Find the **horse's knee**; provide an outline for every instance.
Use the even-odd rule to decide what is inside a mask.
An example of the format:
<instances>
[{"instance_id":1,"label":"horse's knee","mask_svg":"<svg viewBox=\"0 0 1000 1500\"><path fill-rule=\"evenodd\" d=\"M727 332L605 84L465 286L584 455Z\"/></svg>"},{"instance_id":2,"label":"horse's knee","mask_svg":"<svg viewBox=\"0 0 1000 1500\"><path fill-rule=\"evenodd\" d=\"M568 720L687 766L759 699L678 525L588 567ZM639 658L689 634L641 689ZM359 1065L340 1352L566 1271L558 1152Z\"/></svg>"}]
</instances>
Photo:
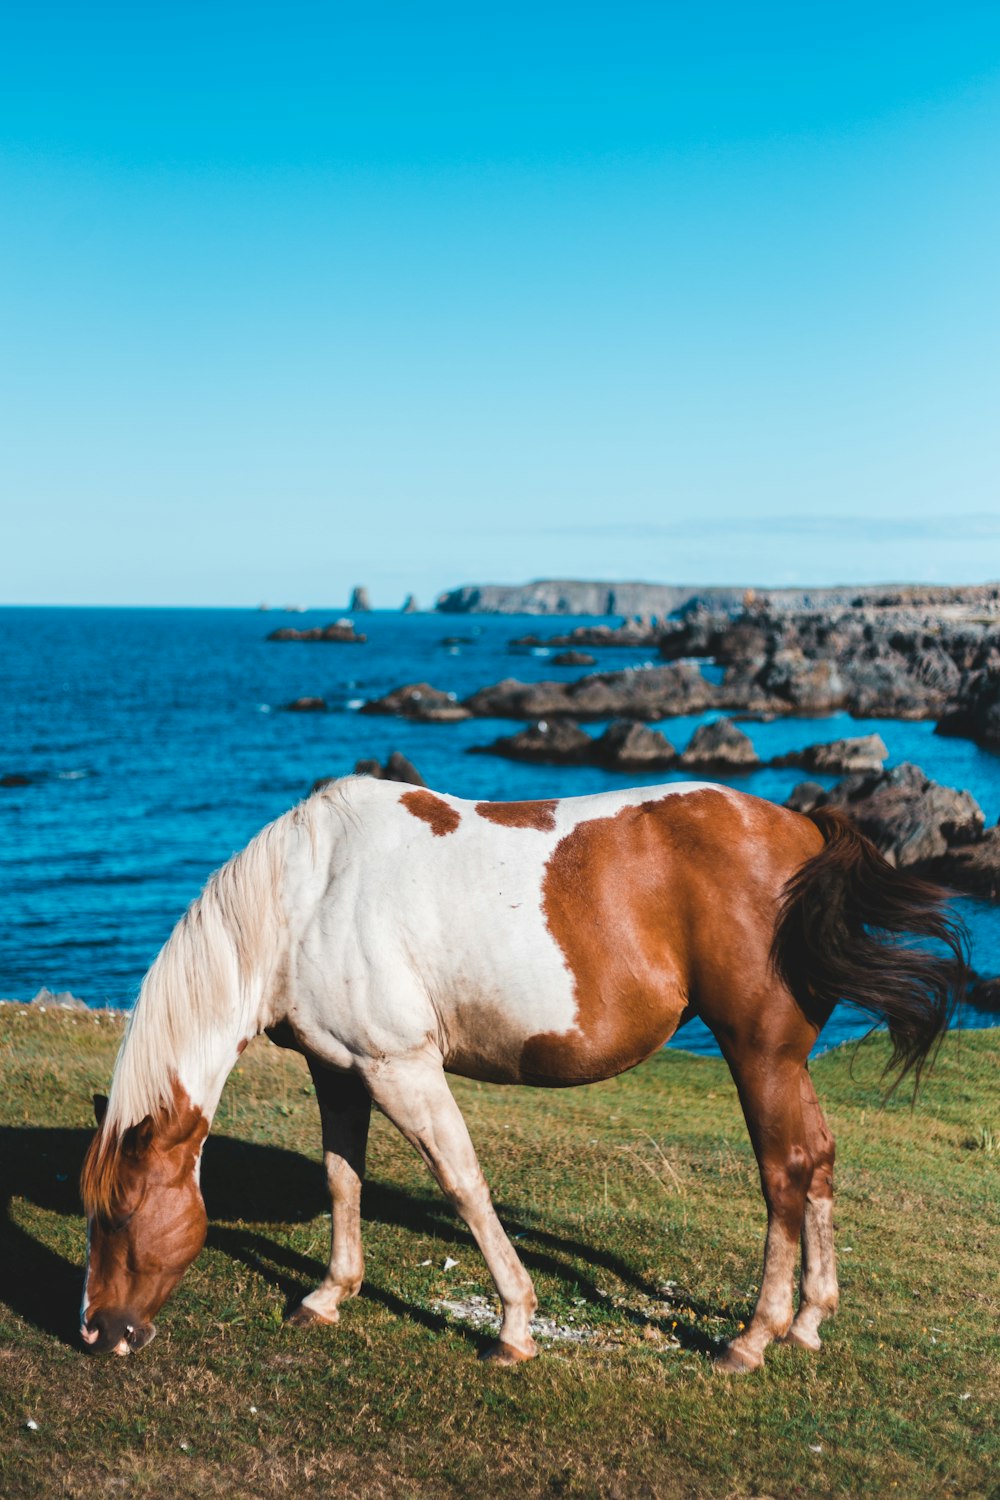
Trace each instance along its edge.
<instances>
[{"instance_id":1,"label":"horse's knee","mask_svg":"<svg viewBox=\"0 0 1000 1500\"><path fill-rule=\"evenodd\" d=\"M762 1173L764 1189L770 1211L782 1221L793 1222L801 1217L807 1193L814 1175L815 1160L811 1152L802 1144L794 1144L779 1157L765 1161Z\"/></svg>"}]
</instances>

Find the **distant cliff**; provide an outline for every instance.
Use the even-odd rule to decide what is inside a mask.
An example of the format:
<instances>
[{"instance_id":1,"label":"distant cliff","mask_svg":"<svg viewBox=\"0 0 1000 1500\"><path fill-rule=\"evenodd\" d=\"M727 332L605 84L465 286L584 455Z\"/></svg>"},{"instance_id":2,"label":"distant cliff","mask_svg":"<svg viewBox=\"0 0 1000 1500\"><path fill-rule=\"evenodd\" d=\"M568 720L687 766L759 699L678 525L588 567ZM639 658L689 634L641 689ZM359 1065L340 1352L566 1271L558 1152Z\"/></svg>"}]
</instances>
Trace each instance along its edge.
<instances>
[{"instance_id":1,"label":"distant cliff","mask_svg":"<svg viewBox=\"0 0 1000 1500\"><path fill-rule=\"evenodd\" d=\"M741 587L703 587L635 582L611 582L567 580L541 580L521 585L466 585L439 595L435 608L443 613L488 613L534 615L590 615L635 616L663 618L699 602L716 611L735 610L751 599L778 611L846 607L857 601L870 605L935 606L949 604L972 604L997 597L996 585L980 585L964 587L892 584L805 589L748 589Z\"/></svg>"}]
</instances>

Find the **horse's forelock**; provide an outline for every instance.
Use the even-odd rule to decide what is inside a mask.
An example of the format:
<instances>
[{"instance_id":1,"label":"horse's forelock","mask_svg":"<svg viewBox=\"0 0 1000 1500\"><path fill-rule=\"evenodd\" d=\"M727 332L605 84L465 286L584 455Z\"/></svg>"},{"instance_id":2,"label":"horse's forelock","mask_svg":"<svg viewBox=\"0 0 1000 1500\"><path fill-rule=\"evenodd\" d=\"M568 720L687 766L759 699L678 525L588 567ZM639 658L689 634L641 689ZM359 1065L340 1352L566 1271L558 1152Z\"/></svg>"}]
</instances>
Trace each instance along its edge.
<instances>
[{"instance_id":1,"label":"horse's forelock","mask_svg":"<svg viewBox=\"0 0 1000 1500\"><path fill-rule=\"evenodd\" d=\"M121 1139L116 1128L105 1122L99 1128L90 1144L82 1167L80 1187L84 1207L89 1217L112 1218L119 1203L122 1187L121 1180Z\"/></svg>"}]
</instances>

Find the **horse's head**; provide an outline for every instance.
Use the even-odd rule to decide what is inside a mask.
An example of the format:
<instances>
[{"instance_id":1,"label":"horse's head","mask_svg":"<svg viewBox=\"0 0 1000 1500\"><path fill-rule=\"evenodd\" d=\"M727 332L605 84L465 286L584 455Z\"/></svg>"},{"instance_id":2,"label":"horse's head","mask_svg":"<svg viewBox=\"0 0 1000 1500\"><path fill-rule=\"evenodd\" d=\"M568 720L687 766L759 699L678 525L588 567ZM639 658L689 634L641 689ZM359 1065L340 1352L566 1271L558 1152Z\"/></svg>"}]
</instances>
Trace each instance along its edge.
<instances>
[{"instance_id":1,"label":"horse's head","mask_svg":"<svg viewBox=\"0 0 1000 1500\"><path fill-rule=\"evenodd\" d=\"M81 1187L88 1218L88 1257L81 1311L81 1337L96 1352L112 1351L123 1355L141 1348L156 1334L152 1320L204 1243L208 1223L199 1184L198 1160L209 1123L185 1098L183 1106L131 1126L120 1135L104 1126L105 1100L94 1098L99 1128L85 1159Z\"/></svg>"}]
</instances>

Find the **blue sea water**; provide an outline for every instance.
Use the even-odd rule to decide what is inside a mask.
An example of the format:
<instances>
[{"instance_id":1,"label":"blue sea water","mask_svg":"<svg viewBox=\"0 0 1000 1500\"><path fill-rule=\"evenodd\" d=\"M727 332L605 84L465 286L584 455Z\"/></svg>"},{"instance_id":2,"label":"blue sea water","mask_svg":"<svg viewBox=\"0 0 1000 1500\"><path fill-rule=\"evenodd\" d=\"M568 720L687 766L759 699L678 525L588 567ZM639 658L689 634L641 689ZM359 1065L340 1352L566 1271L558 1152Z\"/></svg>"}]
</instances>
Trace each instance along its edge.
<instances>
[{"instance_id":1,"label":"blue sea water","mask_svg":"<svg viewBox=\"0 0 1000 1500\"><path fill-rule=\"evenodd\" d=\"M0 774L23 773L29 786L0 788L0 863L5 919L0 926L0 996L27 1000L41 987L71 991L91 1005L130 1006L145 969L209 873L309 790L315 778L350 772L359 757L384 758L395 748L409 756L430 785L465 797L496 800L569 795L633 783L670 781L669 772L636 778L592 768L539 768L463 752L518 727L502 720L426 725L358 714L359 704L404 682L427 681L460 697L508 675L531 681L580 671L553 667L549 651L510 651L511 639L529 630L543 634L577 623L511 617L410 615L378 611L356 618L367 645L270 643L265 636L278 625L310 626L338 617L335 609L298 615L227 610L0 608ZM931 724L835 717L745 725L762 759L823 739L877 730L890 748L890 764L912 759L937 781L971 790L991 823L1000 818L1000 759L963 740L936 738ZM959 904L974 936L973 962L984 973L1000 972L1000 909L965 900ZM754 793L782 801L804 773L766 769L727 780ZM655 664L651 651L600 651L597 670ZM824 1030L824 1046L867 1028L844 1007ZM658 726L681 749L704 715L669 720ZM332 709L326 714L286 714L282 705L304 695L325 697ZM714 1051L711 1037L694 1022L678 1035L679 1046ZM995 1019L972 1012L971 1025Z\"/></svg>"}]
</instances>

